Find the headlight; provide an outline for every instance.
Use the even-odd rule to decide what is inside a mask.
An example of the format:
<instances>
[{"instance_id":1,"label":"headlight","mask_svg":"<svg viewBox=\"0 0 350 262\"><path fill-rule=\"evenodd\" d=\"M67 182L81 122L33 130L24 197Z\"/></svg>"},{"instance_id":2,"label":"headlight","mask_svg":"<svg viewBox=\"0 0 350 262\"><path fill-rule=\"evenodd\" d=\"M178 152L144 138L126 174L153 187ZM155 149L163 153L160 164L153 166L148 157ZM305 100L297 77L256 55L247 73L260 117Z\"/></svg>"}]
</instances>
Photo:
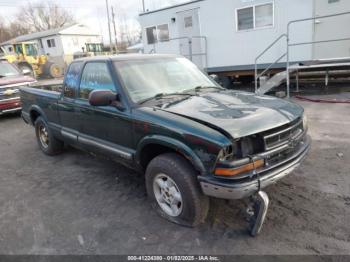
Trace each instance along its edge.
<instances>
[{"instance_id":1,"label":"headlight","mask_svg":"<svg viewBox=\"0 0 350 262\"><path fill-rule=\"evenodd\" d=\"M220 151L218 156L218 160L222 162L225 161L227 161L233 159L234 154L234 150L233 147L235 147L231 145L226 147Z\"/></svg>"},{"instance_id":2,"label":"headlight","mask_svg":"<svg viewBox=\"0 0 350 262\"><path fill-rule=\"evenodd\" d=\"M307 130L308 126L308 122L306 114L304 114L303 117L303 129L306 130Z\"/></svg>"}]
</instances>

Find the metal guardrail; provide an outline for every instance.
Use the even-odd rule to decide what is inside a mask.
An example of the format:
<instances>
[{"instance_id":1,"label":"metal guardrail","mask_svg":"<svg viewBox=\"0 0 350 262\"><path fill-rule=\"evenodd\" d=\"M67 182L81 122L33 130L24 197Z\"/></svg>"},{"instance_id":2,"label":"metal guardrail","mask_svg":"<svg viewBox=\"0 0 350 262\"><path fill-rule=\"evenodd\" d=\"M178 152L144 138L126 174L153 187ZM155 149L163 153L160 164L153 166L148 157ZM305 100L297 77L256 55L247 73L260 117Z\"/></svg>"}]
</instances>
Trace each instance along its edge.
<instances>
[{"instance_id":1,"label":"metal guardrail","mask_svg":"<svg viewBox=\"0 0 350 262\"><path fill-rule=\"evenodd\" d=\"M350 12L341 12L343 13L338 13L330 15L320 16L290 21L287 26L287 33L280 36L262 52L256 57L255 62L255 92L257 91L259 78L265 74L268 71L276 64L285 57L287 57L286 62L286 66L287 94L287 98L290 98L290 47L306 45L322 43L338 42L343 41L350 40L350 38L341 38L325 40L318 41L314 41L295 43L290 43L290 31L291 25L298 23L309 21L314 21L318 19L322 19L346 15L350 15ZM287 49L285 53L274 62L269 65L262 73L258 74L258 60L278 42L286 36L286 47Z\"/></svg>"},{"instance_id":2,"label":"metal guardrail","mask_svg":"<svg viewBox=\"0 0 350 262\"><path fill-rule=\"evenodd\" d=\"M205 36L193 36L191 37L184 37L170 38L166 40L159 40L153 44L153 49L148 53L157 53L156 44L160 42L161 43L180 40L187 40L188 46L188 56L191 61L193 61L193 57L198 56L204 56L205 64L204 70L205 69L206 70L208 66L208 55L207 57L208 50L207 37ZM204 48L204 52L198 53L193 53L193 39L202 39L204 42L205 47ZM180 52L181 54L181 49Z\"/></svg>"},{"instance_id":3,"label":"metal guardrail","mask_svg":"<svg viewBox=\"0 0 350 262\"><path fill-rule=\"evenodd\" d=\"M313 41L302 43L296 43L290 44L290 29L291 25L302 22L310 21L314 21L318 19L321 19L335 17L339 16L350 15L350 12L341 12L343 13L339 13L330 15L320 16L309 18L290 21L287 26L287 63L286 68L287 74L286 79L287 77L287 98L290 98L290 47L295 46L306 45L306 44L327 43L340 41L344 41L344 39L342 38L334 39L319 41Z\"/></svg>"},{"instance_id":4,"label":"metal guardrail","mask_svg":"<svg viewBox=\"0 0 350 262\"><path fill-rule=\"evenodd\" d=\"M158 43L163 43L179 40L187 40L189 48L189 55L192 61L192 41L190 37L177 37L175 38L171 38L163 40L158 40L157 42L153 43L153 48L150 53L153 52L153 53L157 53L157 49L156 47Z\"/></svg>"},{"instance_id":5,"label":"metal guardrail","mask_svg":"<svg viewBox=\"0 0 350 262\"><path fill-rule=\"evenodd\" d=\"M273 63L270 64L263 72L258 75L258 60L273 47L282 39L285 37L287 38L287 36L286 34L282 34L274 41L263 51L261 52L259 56L256 57L255 62L255 92L257 92L258 86L258 82L260 77L264 75L272 66L276 64L287 55L285 53Z\"/></svg>"}]
</instances>

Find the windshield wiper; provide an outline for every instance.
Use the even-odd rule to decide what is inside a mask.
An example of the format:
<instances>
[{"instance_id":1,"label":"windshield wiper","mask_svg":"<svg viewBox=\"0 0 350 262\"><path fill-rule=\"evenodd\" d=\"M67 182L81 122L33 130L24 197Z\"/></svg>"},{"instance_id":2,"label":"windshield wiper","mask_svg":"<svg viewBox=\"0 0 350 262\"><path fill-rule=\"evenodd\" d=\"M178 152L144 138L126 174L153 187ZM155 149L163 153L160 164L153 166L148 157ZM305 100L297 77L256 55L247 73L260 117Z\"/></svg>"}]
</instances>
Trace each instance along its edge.
<instances>
[{"instance_id":1,"label":"windshield wiper","mask_svg":"<svg viewBox=\"0 0 350 262\"><path fill-rule=\"evenodd\" d=\"M216 86L198 86L193 89L194 90L197 92L202 91L200 90L211 89L224 90L224 88Z\"/></svg>"},{"instance_id":2,"label":"windshield wiper","mask_svg":"<svg viewBox=\"0 0 350 262\"><path fill-rule=\"evenodd\" d=\"M143 104L150 101L154 100L158 100L169 97L174 96L194 96L194 94L184 93L159 93L154 96L143 100L139 102L139 104Z\"/></svg>"},{"instance_id":3,"label":"windshield wiper","mask_svg":"<svg viewBox=\"0 0 350 262\"><path fill-rule=\"evenodd\" d=\"M196 86L195 88L189 89L184 91L184 92L188 92L195 91L197 93L201 91L206 89L210 89L225 90L224 88L217 86Z\"/></svg>"},{"instance_id":4,"label":"windshield wiper","mask_svg":"<svg viewBox=\"0 0 350 262\"><path fill-rule=\"evenodd\" d=\"M6 77L6 75L0 75L0 78Z\"/></svg>"}]
</instances>

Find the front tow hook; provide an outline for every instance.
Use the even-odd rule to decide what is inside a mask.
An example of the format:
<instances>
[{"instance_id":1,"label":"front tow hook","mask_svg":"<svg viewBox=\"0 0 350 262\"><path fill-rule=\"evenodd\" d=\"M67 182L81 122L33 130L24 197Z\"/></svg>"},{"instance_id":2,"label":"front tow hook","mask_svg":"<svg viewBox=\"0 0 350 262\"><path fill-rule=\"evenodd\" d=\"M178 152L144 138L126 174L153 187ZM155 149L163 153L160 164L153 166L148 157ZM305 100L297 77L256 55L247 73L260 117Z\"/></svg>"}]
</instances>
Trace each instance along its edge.
<instances>
[{"instance_id":1,"label":"front tow hook","mask_svg":"<svg viewBox=\"0 0 350 262\"><path fill-rule=\"evenodd\" d=\"M251 203L247 209L247 213L249 217L250 231L250 235L253 237L257 236L261 231L264 222L266 218L266 215L268 210L269 202L269 198L267 194L263 191L259 191L251 197Z\"/></svg>"}]
</instances>

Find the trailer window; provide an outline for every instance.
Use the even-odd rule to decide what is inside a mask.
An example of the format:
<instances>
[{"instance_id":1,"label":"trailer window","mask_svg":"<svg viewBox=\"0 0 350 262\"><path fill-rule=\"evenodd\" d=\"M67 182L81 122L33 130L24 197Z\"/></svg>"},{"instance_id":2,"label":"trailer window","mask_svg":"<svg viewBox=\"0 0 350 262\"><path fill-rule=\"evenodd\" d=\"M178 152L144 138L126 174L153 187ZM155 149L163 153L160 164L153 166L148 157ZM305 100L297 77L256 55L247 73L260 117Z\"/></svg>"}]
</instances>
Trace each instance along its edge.
<instances>
[{"instance_id":1,"label":"trailer window","mask_svg":"<svg viewBox=\"0 0 350 262\"><path fill-rule=\"evenodd\" d=\"M146 28L146 30L147 40L148 44L153 44L157 42L156 26L155 28L155 26L153 27Z\"/></svg>"},{"instance_id":2,"label":"trailer window","mask_svg":"<svg viewBox=\"0 0 350 262\"><path fill-rule=\"evenodd\" d=\"M151 27L146 28L147 42L149 44L154 44L160 41L160 42L169 41L169 29L168 24L161 24L163 25L159 25Z\"/></svg>"},{"instance_id":3,"label":"trailer window","mask_svg":"<svg viewBox=\"0 0 350 262\"><path fill-rule=\"evenodd\" d=\"M168 41L169 39L169 31L168 24L162 24L164 25L159 25L157 26L158 38L159 41Z\"/></svg>"},{"instance_id":4,"label":"trailer window","mask_svg":"<svg viewBox=\"0 0 350 262\"><path fill-rule=\"evenodd\" d=\"M256 6L255 11L255 27L263 27L272 26L273 24L273 8L272 4L264 4L266 5L262 5Z\"/></svg>"},{"instance_id":5,"label":"trailer window","mask_svg":"<svg viewBox=\"0 0 350 262\"><path fill-rule=\"evenodd\" d=\"M251 8L246 8L238 10L237 9L238 30L244 30L253 29L254 27L254 16L253 11L254 13L253 7L249 7Z\"/></svg>"},{"instance_id":6,"label":"trailer window","mask_svg":"<svg viewBox=\"0 0 350 262\"><path fill-rule=\"evenodd\" d=\"M274 16L273 7L273 3L269 3L267 4L257 5L245 8L239 9L238 8L236 12L237 22L237 30L240 31L248 30L273 26Z\"/></svg>"}]
</instances>

